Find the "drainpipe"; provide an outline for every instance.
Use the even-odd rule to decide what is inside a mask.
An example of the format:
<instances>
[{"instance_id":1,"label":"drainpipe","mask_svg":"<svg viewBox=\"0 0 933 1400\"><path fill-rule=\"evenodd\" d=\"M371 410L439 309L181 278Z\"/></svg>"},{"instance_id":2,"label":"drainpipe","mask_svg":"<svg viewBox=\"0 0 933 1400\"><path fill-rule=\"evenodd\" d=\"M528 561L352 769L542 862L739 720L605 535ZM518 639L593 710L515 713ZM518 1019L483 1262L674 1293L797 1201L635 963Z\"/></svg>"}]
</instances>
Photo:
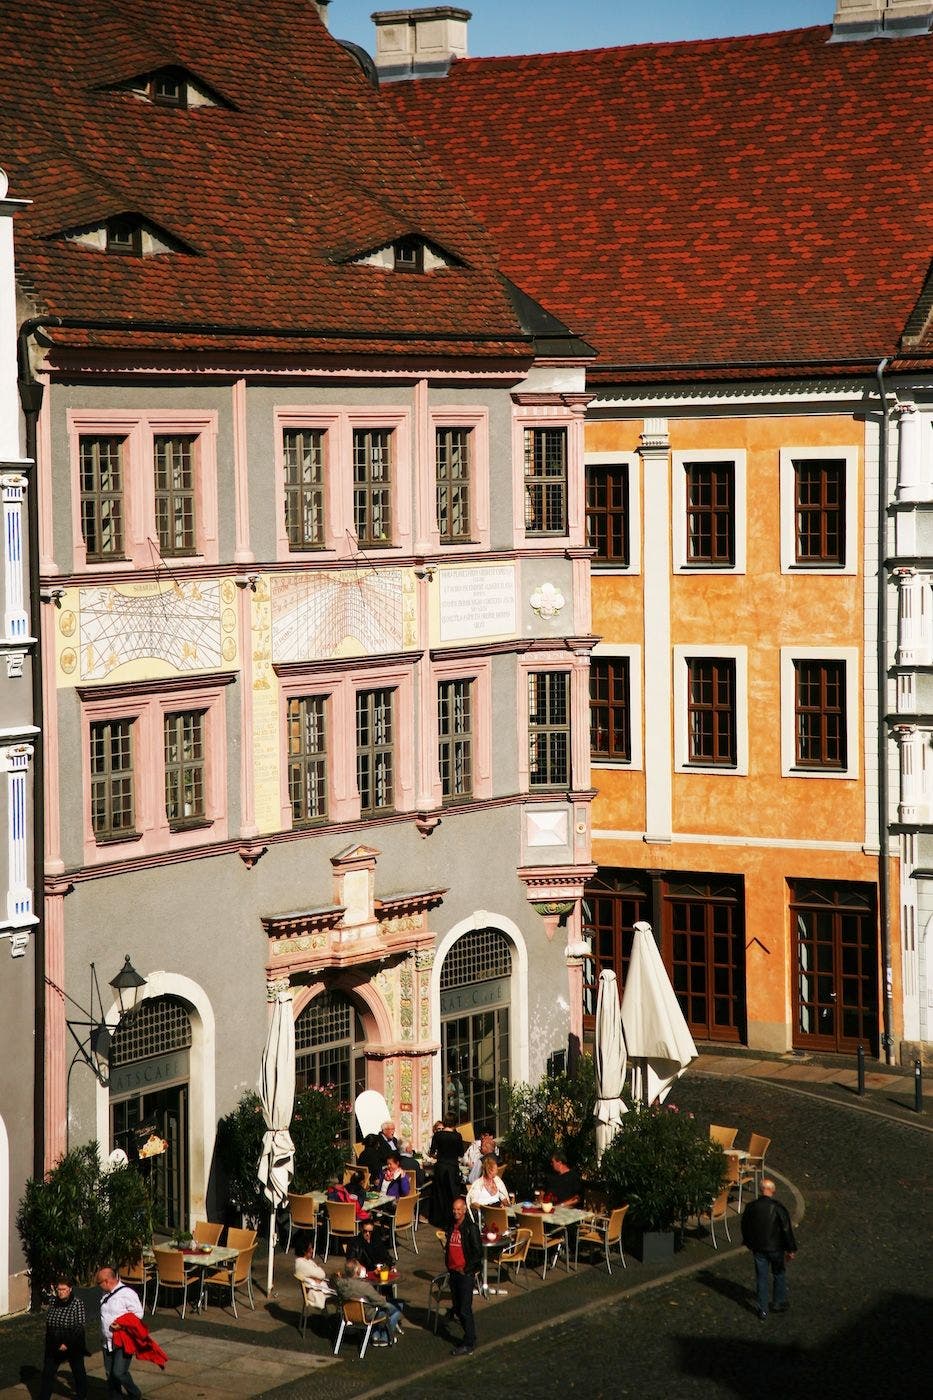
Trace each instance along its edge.
<instances>
[{"instance_id":1,"label":"drainpipe","mask_svg":"<svg viewBox=\"0 0 933 1400\"><path fill-rule=\"evenodd\" d=\"M42 404L44 387L31 373L28 341L32 333L55 318L31 318L20 327L17 340L18 386L25 427L24 456L31 461L28 530L30 631L35 640L31 669L33 724L38 732L33 739L33 900L38 922L34 927L35 950L34 1003L34 1150L33 1175L39 1180L45 1175L46 991L46 958L44 880L45 806L44 787L43 662L41 627L39 528L39 473L37 457L37 421Z\"/></svg>"},{"instance_id":2,"label":"drainpipe","mask_svg":"<svg viewBox=\"0 0 933 1400\"><path fill-rule=\"evenodd\" d=\"M888 770L889 744L886 719L888 666L886 541L887 537L888 473L888 419L884 373L889 361L887 357L878 364L875 375L880 396L878 530L877 643L878 742L879 908L883 986L883 1025L882 1046L885 1062L893 1065L893 978L889 905L889 793Z\"/></svg>"}]
</instances>

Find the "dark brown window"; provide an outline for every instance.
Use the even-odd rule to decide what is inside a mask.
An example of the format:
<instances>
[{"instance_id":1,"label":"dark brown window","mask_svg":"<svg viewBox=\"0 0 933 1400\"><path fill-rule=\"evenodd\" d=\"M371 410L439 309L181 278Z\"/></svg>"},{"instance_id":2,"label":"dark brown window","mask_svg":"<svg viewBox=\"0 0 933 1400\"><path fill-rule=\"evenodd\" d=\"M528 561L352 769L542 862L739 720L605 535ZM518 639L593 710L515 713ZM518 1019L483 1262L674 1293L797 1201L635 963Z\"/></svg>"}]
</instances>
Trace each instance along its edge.
<instances>
[{"instance_id":1,"label":"dark brown window","mask_svg":"<svg viewBox=\"0 0 933 1400\"><path fill-rule=\"evenodd\" d=\"M602 868L586 887L584 902L584 932L590 937L593 957L584 960L584 1014L588 1017L595 1017L600 972L606 969L615 972L620 990L624 988L631 953L635 922L651 920L651 899L645 876L641 872Z\"/></svg>"},{"instance_id":2,"label":"dark brown window","mask_svg":"<svg viewBox=\"0 0 933 1400\"><path fill-rule=\"evenodd\" d=\"M393 245L393 261L394 269L399 271L420 272L424 270L424 246L419 240L411 238L397 240Z\"/></svg>"},{"instance_id":3,"label":"dark brown window","mask_svg":"<svg viewBox=\"0 0 933 1400\"><path fill-rule=\"evenodd\" d=\"M162 556L187 555L196 552L195 507L194 439L190 437L156 435L154 439L155 510L158 541Z\"/></svg>"},{"instance_id":4,"label":"dark brown window","mask_svg":"<svg viewBox=\"0 0 933 1400\"><path fill-rule=\"evenodd\" d=\"M123 255L140 256L142 252L142 232L138 223L126 218L115 218L108 221L105 226L106 252L114 254Z\"/></svg>"},{"instance_id":5,"label":"dark brown window","mask_svg":"<svg viewBox=\"0 0 933 1400\"><path fill-rule=\"evenodd\" d=\"M124 438L112 436L90 437L81 436L79 448L79 459L81 522L87 560L94 562L123 557L124 539L123 464Z\"/></svg>"},{"instance_id":6,"label":"dark brown window","mask_svg":"<svg viewBox=\"0 0 933 1400\"><path fill-rule=\"evenodd\" d=\"M438 526L441 544L469 542L471 538L471 432L468 428L454 427L436 430L436 502Z\"/></svg>"},{"instance_id":7,"label":"dark brown window","mask_svg":"<svg viewBox=\"0 0 933 1400\"><path fill-rule=\"evenodd\" d=\"M795 677L795 762L798 767L814 769L846 769L847 761L846 671L844 661L794 661Z\"/></svg>"},{"instance_id":8,"label":"dark brown window","mask_svg":"<svg viewBox=\"0 0 933 1400\"><path fill-rule=\"evenodd\" d=\"M203 710L165 714L164 723L165 803L167 820L172 829L203 823L206 815L205 802L205 747L204 734L205 716Z\"/></svg>"},{"instance_id":9,"label":"dark brown window","mask_svg":"<svg viewBox=\"0 0 933 1400\"><path fill-rule=\"evenodd\" d=\"M591 754L594 759L627 762L631 761L630 664L628 658L596 658L591 661L590 678L590 718Z\"/></svg>"},{"instance_id":10,"label":"dark brown window","mask_svg":"<svg viewBox=\"0 0 933 1400\"><path fill-rule=\"evenodd\" d=\"M567 530L567 430L563 428L536 428L524 430L525 529L527 535L564 535Z\"/></svg>"},{"instance_id":11,"label":"dark brown window","mask_svg":"<svg viewBox=\"0 0 933 1400\"><path fill-rule=\"evenodd\" d=\"M391 451L392 435L389 430L353 430L354 493L354 525L359 544L363 547L386 547L392 543L391 497L392 493L391 474L392 468Z\"/></svg>"},{"instance_id":12,"label":"dark brown window","mask_svg":"<svg viewBox=\"0 0 933 1400\"><path fill-rule=\"evenodd\" d=\"M290 549L297 550L317 548L324 544L324 430L302 429L286 429L283 436L285 483L285 518L287 538Z\"/></svg>"},{"instance_id":13,"label":"dark brown window","mask_svg":"<svg viewBox=\"0 0 933 1400\"><path fill-rule=\"evenodd\" d=\"M326 702L325 696L289 698L287 709L288 779L293 822L298 824L325 820L327 815Z\"/></svg>"},{"instance_id":14,"label":"dark brown window","mask_svg":"<svg viewBox=\"0 0 933 1400\"><path fill-rule=\"evenodd\" d=\"M610 464L589 464L586 469L586 515L588 544L596 549L595 562L601 564L612 564L624 569L630 566L629 516L629 481L628 466L623 463Z\"/></svg>"},{"instance_id":15,"label":"dark brown window","mask_svg":"<svg viewBox=\"0 0 933 1400\"><path fill-rule=\"evenodd\" d=\"M529 782L532 788L566 788L570 781L570 724L569 677L566 672L533 672L528 675Z\"/></svg>"},{"instance_id":16,"label":"dark brown window","mask_svg":"<svg viewBox=\"0 0 933 1400\"><path fill-rule=\"evenodd\" d=\"M844 460L794 461L795 517L795 559L798 564L843 567L845 563L846 465Z\"/></svg>"},{"instance_id":17,"label":"dark brown window","mask_svg":"<svg viewBox=\"0 0 933 1400\"><path fill-rule=\"evenodd\" d=\"M686 564L731 567L735 564L735 487L733 462L716 463L689 463L685 464L686 512Z\"/></svg>"},{"instance_id":18,"label":"dark brown window","mask_svg":"<svg viewBox=\"0 0 933 1400\"><path fill-rule=\"evenodd\" d=\"M438 755L443 799L448 800L470 798L473 793L473 682L467 678L438 683L438 732L439 748Z\"/></svg>"},{"instance_id":19,"label":"dark brown window","mask_svg":"<svg viewBox=\"0 0 933 1400\"><path fill-rule=\"evenodd\" d=\"M690 658L688 662L688 762L702 765L735 766L737 762L736 671L734 659Z\"/></svg>"},{"instance_id":20,"label":"dark brown window","mask_svg":"<svg viewBox=\"0 0 933 1400\"><path fill-rule=\"evenodd\" d=\"M147 86L147 92L151 100L158 105L181 107L187 107L187 83L183 75L170 69L151 76Z\"/></svg>"},{"instance_id":21,"label":"dark brown window","mask_svg":"<svg viewBox=\"0 0 933 1400\"><path fill-rule=\"evenodd\" d=\"M92 827L95 837L100 841L117 840L135 834L135 818L133 743L133 719L126 718L95 722L90 725L90 786Z\"/></svg>"},{"instance_id":22,"label":"dark brown window","mask_svg":"<svg viewBox=\"0 0 933 1400\"><path fill-rule=\"evenodd\" d=\"M361 803L361 815L365 817L392 811L394 806L394 691L389 689L358 692L356 704L357 780Z\"/></svg>"}]
</instances>

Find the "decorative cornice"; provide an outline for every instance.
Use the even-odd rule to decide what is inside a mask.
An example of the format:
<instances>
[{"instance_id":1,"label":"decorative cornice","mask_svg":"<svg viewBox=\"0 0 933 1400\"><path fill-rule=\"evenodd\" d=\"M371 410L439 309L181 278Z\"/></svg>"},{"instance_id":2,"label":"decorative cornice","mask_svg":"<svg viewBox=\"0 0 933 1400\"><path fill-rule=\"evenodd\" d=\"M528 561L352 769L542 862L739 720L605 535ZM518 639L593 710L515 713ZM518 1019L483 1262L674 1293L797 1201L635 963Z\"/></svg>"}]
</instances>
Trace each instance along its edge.
<instances>
[{"instance_id":1,"label":"decorative cornice","mask_svg":"<svg viewBox=\"0 0 933 1400\"><path fill-rule=\"evenodd\" d=\"M428 891L409 893L383 899L378 898L374 900L374 908L381 924L389 922L404 916L424 913L439 906L449 891L447 887Z\"/></svg>"},{"instance_id":2,"label":"decorative cornice","mask_svg":"<svg viewBox=\"0 0 933 1400\"><path fill-rule=\"evenodd\" d=\"M154 679L76 687L76 693L82 701L127 698L148 694L179 691L187 693L205 689L211 687L226 686L239 680L239 672L225 672L207 671L207 672Z\"/></svg>"},{"instance_id":3,"label":"decorative cornice","mask_svg":"<svg viewBox=\"0 0 933 1400\"><path fill-rule=\"evenodd\" d=\"M365 1059L382 1061L395 1058L402 1058L413 1059L434 1057L440 1050L440 1044L436 1042L394 1042L381 1044L366 1043L362 1053Z\"/></svg>"},{"instance_id":4,"label":"decorative cornice","mask_svg":"<svg viewBox=\"0 0 933 1400\"><path fill-rule=\"evenodd\" d=\"M423 658L425 652L416 650L402 652L334 658L325 658L283 663L274 663L272 668L276 675L282 678L296 677L321 671L343 671L362 668L386 667L402 664L414 664Z\"/></svg>"}]
</instances>

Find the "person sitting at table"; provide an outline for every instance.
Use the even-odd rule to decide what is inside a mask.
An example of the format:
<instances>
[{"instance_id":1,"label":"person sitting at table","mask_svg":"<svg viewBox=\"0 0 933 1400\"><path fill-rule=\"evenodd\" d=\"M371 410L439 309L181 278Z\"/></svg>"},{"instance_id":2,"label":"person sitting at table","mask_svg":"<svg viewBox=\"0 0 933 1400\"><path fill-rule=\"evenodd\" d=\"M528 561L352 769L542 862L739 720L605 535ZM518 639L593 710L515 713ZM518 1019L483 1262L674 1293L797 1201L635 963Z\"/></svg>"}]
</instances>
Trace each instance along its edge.
<instances>
[{"instance_id":1,"label":"person sitting at table","mask_svg":"<svg viewBox=\"0 0 933 1400\"><path fill-rule=\"evenodd\" d=\"M509 1206L509 1194L503 1180L497 1173L498 1162L491 1153L482 1159L482 1173L469 1188L466 1199L470 1209L476 1206Z\"/></svg>"},{"instance_id":2,"label":"person sitting at table","mask_svg":"<svg viewBox=\"0 0 933 1400\"><path fill-rule=\"evenodd\" d=\"M411 1186L410 1179L402 1167L398 1155L392 1154L388 1158L379 1180L378 1189L393 1201L406 1197L410 1194Z\"/></svg>"},{"instance_id":3,"label":"person sitting at table","mask_svg":"<svg viewBox=\"0 0 933 1400\"><path fill-rule=\"evenodd\" d=\"M543 1184L543 1196L558 1205L573 1207L579 1205L582 1195L582 1185L579 1173L568 1165L566 1157L562 1150L555 1148L551 1155L551 1171L547 1176Z\"/></svg>"},{"instance_id":4,"label":"person sitting at table","mask_svg":"<svg viewBox=\"0 0 933 1400\"><path fill-rule=\"evenodd\" d=\"M363 1264L368 1272L374 1271L382 1265L390 1264L390 1252L383 1233L377 1229L375 1221L371 1219L361 1223L358 1234L347 1244L347 1258L355 1260Z\"/></svg>"},{"instance_id":5,"label":"person sitting at table","mask_svg":"<svg viewBox=\"0 0 933 1400\"><path fill-rule=\"evenodd\" d=\"M399 1324L403 1313L398 1303L385 1297L366 1277L367 1271L364 1264L358 1260L348 1258L342 1273L332 1279L333 1286L341 1302L362 1301L374 1314L381 1324L373 1333L373 1346L394 1345L401 1330Z\"/></svg>"},{"instance_id":6,"label":"person sitting at table","mask_svg":"<svg viewBox=\"0 0 933 1400\"><path fill-rule=\"evenodd\" d=\"M449 1113L444 1117L442 1130L434 1132L430 1148L430 1155L435 1158L435 1165L430 1205L430 1222L437 1228L448 1229L451 1223L453 1200L462 1193L462 1179L459 1159L463 1153L463 1138L456 1128L456 1114Z\"/></svg>"},{"instance_id":7,"label":"person sitting at table","mask_svg":"<svg viewBox=\"0 0 933 1400\"><path fill-rule=\"evenodd\" d=\"M305 1290L308 1303L311 1307L323 1309L330 1289L327 1284L325 1271L321 1265L316 1262L313 1256L314 1239L313 1234L302 1232L295 1236L295 1265L294 1276L303 1285L312 1285Z\"/></svg>"},{"instance_id":8,"label":"person sitting at table","mask_svg":"<svg viewBox=\"0 0 933 1400\"><path fill-rule=\"evenodd\" d=\"M398 1154L400 1147L395 1135L395 1123L388 1119L382 1126L378 1134L371 1134L366 1137L363 1151L358 1160L358 1166L369 1168L371 1180L376 1179L384 1167L390 1154Z\"/></svg>"},{"instance_id":9,"label":"person sitting at table","mask_svg":"<svg viewBox=\"0 0 933 1400\"><path fill-rule=\"evenodd\" d=\"M415 1183L419 1190L425 1184L426 1176L422 1158L414 1153L412 1141L405 1141L398 1155L401 1166L407 1171L415 1172Z\"/></svg>"},{"instance_id":10,"label":"person sitting at table","mask_svg":"<svg viewBox=\"0 0 933 1400\"><path fill-rule=\"evenodd\" d=\"M479 1178L483 1171L483 1162L486 1157L491 1155L496 1158L497 1165L502 1165L503 1159L497 1147L493 1133L486 1129L480 1137L469 1146L460 1162L467 1180L471 1184Z\"/></svg>"},{"instance_id":11,"label":"person sitting at table","mask_svg":"<svg viewBox=\"0 0 933 1400\"><path fill-rule=\"evenodd\" d=\"M361 1199L335 1175L329 1178L326 1192L328 1200L338 1202L355 1204L355 1217L357 1221L366 1220L370 1218L369 1214L363 1207Z\"/></svg>"}]
</instances>

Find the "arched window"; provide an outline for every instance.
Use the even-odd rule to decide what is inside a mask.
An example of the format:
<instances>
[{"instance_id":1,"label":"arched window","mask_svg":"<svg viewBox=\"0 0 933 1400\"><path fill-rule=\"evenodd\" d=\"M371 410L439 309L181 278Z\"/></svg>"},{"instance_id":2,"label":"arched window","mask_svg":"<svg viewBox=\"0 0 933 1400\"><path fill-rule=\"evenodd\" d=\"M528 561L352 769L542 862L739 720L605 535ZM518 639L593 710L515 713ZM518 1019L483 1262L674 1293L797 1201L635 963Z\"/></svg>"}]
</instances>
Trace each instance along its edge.
<instances>
[{"instance_id":1,"label":"arched window","mask_svg":"<svg viewBox=\"0 0 933 1400\"><path fill-rule=\"evenodd\" d=\"M362 1054L365 1034L360 1015L351 999L343 991L327 990L315 997L297 1017L295 1025L296 1053L296 1088L301 1090L313 1085L334 1085L342 1101L351 1102L365 1087L365 1061Z\"/></svg>"},{"instance_id":2,"label":"arched window","mask_svg":"<svg viewBox=\"0 0 933 1400\"><path fill-rule=\"evenodd\" d=\"M510 1079L509 1056L509 1010L511 998L512 953L508 938L498 929L487 928L469 932L456 941L445 958L440 977L440 1002L444 1083L444 1113L455 1113L461 1123L471 1122L477 1131L490 1124L497 1133L500 1128L499 1092L502 1081Z\"/></svg>"},{"instance_id":3,"label":"arched window","mask_svg":"<svg viewBox=\"0 0 933 1400\"><path fill-rule=\"evenodd\" d=\"M114 1035L110 1055L111 1067L191 1048L191 1023L188 1010L184 1003L172 996L165 995L143 1000L135 1012L121 1023Z\"/></svg>"}]
</instances>

